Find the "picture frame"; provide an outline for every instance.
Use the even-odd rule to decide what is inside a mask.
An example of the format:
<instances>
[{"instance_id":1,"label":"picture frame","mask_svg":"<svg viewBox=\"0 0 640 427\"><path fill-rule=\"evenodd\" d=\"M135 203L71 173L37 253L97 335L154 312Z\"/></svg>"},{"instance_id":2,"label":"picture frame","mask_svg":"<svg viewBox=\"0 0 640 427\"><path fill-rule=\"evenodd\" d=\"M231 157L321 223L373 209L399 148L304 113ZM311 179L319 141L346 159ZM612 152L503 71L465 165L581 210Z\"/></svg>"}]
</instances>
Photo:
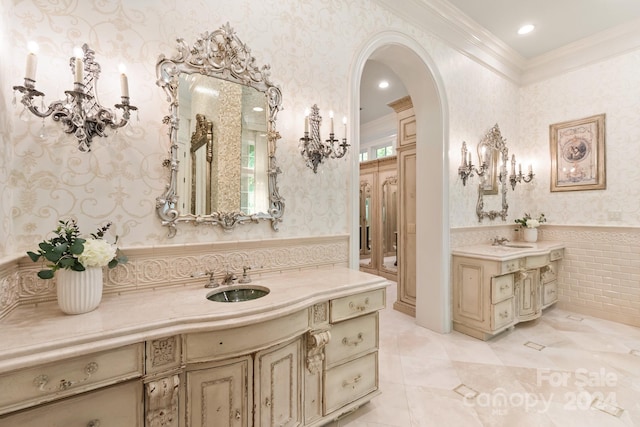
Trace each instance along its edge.
<instances>
[{"instance_id":1,"label":"picture frame","mask_svg":"<svg viewBox=\"0 0 640 427\"><path fill-rule=\"evenodd\" d=\"M605 146L605 113L580 119L553 124L549 126L550 136L551 167L550 192L590 190L601 190L606 189Z\"/></svg>"}]
</instances>

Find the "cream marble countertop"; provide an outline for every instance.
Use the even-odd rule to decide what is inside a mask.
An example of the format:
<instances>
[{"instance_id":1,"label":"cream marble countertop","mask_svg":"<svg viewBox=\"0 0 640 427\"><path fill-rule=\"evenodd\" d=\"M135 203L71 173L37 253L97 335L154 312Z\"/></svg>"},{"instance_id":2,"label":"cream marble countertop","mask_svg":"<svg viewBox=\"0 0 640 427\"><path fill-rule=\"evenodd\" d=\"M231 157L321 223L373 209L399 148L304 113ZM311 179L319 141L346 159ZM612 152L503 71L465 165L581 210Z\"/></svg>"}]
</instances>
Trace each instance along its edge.
<instances>
[{"instance_id":1,"label":"cream marble countertop","mask_svg":"<svg viewBox=\"0 0 640 427\"><path fill-rule=\"evenodd\" d=\"M26 367L176 334L232 328L277 318L328 300L356 293L383 288L391 284L386 279L356 270L340 267L287 272L256 278L249 284L270 288L270 294L256 300L231 303L212 302L206 299L207 294L217 289L203 288L207 278L202 278L189 285L179 287L161 286L155 290L125 293L121 295L105 295L99 307L91 312L79 315L67 315L60 310L55 302L17 308L6 317L0 320L0 373Z\"/></svg>"},{"instance_id":2,"label":"cream marble countertop","mask_svg":"<svg viewBox=\"0 0 640 427\"><path fill-rule=\"evenodd\" d=\"M548 253L553 250L563 249L565 245L561 242L545 241L541 241L534 243L530 243L522 241L506 242L512 247L502 245L498 246L494 246L490 243L460 247L452 250L452 255L493 260L498 261L506 261L527 256L543 255Z\"/></svg>"}]
</instances>

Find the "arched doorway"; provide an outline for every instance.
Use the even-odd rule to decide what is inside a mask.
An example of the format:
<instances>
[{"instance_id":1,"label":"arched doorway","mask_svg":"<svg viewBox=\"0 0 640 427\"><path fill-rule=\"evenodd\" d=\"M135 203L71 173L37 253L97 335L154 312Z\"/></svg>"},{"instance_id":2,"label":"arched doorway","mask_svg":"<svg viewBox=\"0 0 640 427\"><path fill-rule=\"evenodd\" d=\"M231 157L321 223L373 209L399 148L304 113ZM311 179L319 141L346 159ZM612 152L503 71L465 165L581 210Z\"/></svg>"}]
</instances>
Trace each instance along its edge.
<instances>
[{"instance_id":1,"label":"arched doorway","mask_svg":"<svg viewBox=\"0 0 640 427\"><path fill-rule=\"evenodd\" d=\"M416 226L417 239L416 256L418 261L416 270L417 286L416 324L444 334L451 331L450 260L448 206L448 107L443 83L433 61L421 45L409 37L399 32L383 32L372 37L357 54L352 66L350 78L350 123L358 123L361 75L367 59L374 59L384 64L400 77L413 101L417 130L417 206L418 218ZM351 245L350 252L351 268L358 269L359 234L358 212L359 200L359 171L358 158L360 134L358 126L353 126L352 131L351 224Z\"/></svg>"}]
</instances>

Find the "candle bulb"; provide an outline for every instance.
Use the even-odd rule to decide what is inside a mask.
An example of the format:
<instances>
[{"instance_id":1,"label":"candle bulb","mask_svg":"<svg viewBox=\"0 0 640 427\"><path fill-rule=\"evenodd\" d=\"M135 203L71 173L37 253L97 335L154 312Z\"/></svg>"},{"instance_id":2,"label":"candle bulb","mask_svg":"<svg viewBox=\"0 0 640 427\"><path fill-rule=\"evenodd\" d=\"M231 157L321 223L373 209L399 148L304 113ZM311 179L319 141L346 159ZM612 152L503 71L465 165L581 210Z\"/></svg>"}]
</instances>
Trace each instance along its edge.
<instances>
[{"instance_id":1,"label":"candle bulb","mask_svg":"<svg viewBox=\"0 0 640 427\"><path fill-rule=\"evenodd\" d=\"M36 54L38 50L38 44L32 41L28 43L28 48L29 52L27 56L26 63L26 67L25 78L30 80L35 81L36 72L37 66L37 56Z\"/></svg>"},{"instance_id":2,"label":"candle bulb","mask_svg":"<svg viewBox=\"0 0 640 427\"><path fill-rule=\"evenodd\" d=\"M33 53L29 53L27 56L26 68L25 79L31 79L29 80L35 81L36 70L37 66L37 56Z\"/></svg>"},{"instance_id":3,"label":"candle bulb","mask_svg":"<svg viewBox=\"0 0 640 427\"><path fill-rule=\"evenodd\" d=\"M82 83L83 81L83 63L81 58L77 57L75 58L74 73L74 79L75 83Z\"/></svg>"},{"instance_id":4,"label":"candle bulb","mask_svg":"<svg viewBox=\"0 0 640 427\"><path fill-rule=\"evenodd\" d=\"M121 73L120 79L121 83L121 89L122 97L124 98L128 98L129 96L128 79L125 73L126 69L124 65L125 64L120 64L119 68Z\"/></svg>"},{"instance_id":5,"label":"candle bulb","mask_svg":"<svg viewBox=\"0 0 640 427\"><path fill-rule=\"evenodd\" d=\"M333 111L331 111L329 112L330 120L330 134L333 135L334 133L334 116Z\"/></svg>"},{"instance_id":6,"label":"candle bulb","mask_svg":"<svg viewBox=\"0 0 640 427\"><path fill-rule=\"evenodd\" d=\"M344 139L348 138L347 137L347 120L346 116L343 117L344 133Z\"/></svg>"},{"instance_id":7,"label":"candle bulb","mask_svg":"<svg viewBox=\"0 0 640 427\"><path fill-rule=\"evenodd\" d=\"M532 164L529 164L528 168L528 172L530 176L532 173Z\"/></svg>"}]
</instances>

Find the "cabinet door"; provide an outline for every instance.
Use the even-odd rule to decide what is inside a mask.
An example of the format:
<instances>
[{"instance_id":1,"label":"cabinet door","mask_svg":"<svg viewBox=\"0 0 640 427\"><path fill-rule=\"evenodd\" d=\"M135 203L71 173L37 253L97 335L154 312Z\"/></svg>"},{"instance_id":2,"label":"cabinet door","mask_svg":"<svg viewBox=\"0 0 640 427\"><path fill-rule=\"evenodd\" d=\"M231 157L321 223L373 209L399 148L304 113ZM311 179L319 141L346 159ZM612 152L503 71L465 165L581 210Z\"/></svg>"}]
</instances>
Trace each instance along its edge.
<instances>
[{"instance_id":1,"label":"cabinet door","mask_svg":"<svg viewBox=\"0 0 640 427\"><path fill-rule=\"evenodd\" d=\"M249 356L241 359L236 359L228 364L187 372L187 400L188 404L187 423L188 427L249 427L250 390L249 385L251 362Z\"/></svg>"},{"instance_id":2,"label":"cabinet door","mask_svg":"<svg viewBox=\"0 0 640 427\"><path fill-rule=\"evenodd\" d=\"M539 282L539 274L537 269L533 269L520 273L517 286L517 298L516 315L519 320L528 320L532 318L535 318L540 309L538 286Z\"/></svg>"},{"instance_id":3,"label":"cabinet door","mask_svg":"<svg viewBox=\"0 0 640 427\"><path fill-rule=\"evenodd\" d=\"M293 427L302 425L302 398L301 394L302 374L301 358L302 346L302 339L300 338L288 344L274 348L267 349L256 354L255 363L255 425L263 427L277 426L282 427Z\"/></svg>"}]
</instances>

